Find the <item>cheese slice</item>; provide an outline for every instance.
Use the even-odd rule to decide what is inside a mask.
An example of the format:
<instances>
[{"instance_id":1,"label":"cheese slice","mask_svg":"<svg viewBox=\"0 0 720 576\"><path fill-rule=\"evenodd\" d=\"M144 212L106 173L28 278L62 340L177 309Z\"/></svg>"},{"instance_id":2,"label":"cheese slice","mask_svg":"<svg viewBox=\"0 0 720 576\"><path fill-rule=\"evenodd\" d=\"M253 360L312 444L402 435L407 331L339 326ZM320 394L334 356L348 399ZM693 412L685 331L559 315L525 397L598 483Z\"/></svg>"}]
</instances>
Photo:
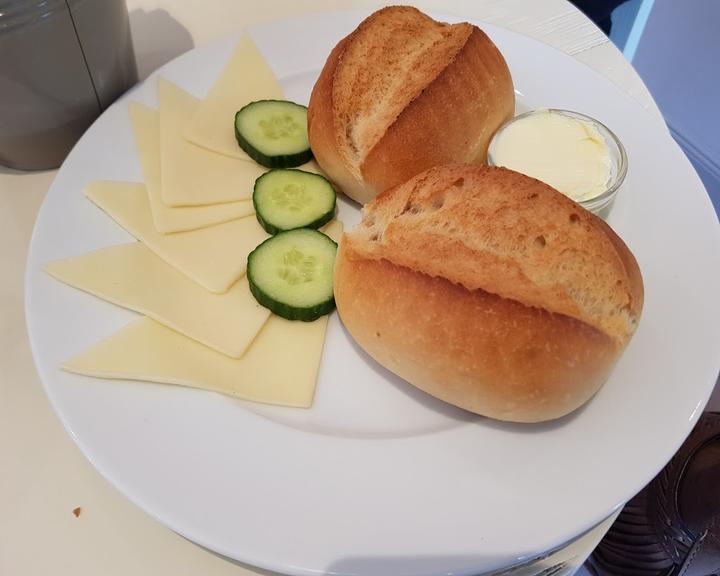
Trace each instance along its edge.
<instances>
[{"instance_id":1,"label":"cheese slice","mask_svg":"<svg viewBox=\"0 0 720 576\"><path fill-rule=\"evenodd\" d=\"M230 358L165 327L149 318L141 318L64 363L62 368L70 372L97 377L147 381L180 385L214 391L247 400L287 406L309 407L312 403L328 318L327 315L311 323L288 321L276 316L271 316L243 357L239 359Z\"/></svg>"},{"instance_id":2,"label":"cheese slice","mask_svg":"<svg viewBox=\"0 0 720 576\"><path fill-rule=\"evenodd\" d=\"M191 143L183 137L183 130L198 108L199 101L177 86L161 78L158 84L159 98L162 201L169 206L196 206L251 199L255 180L268 170L248 158L243 160L216 153ZM226 124L232 128L233 114L226 119Z\"/></svg>"},{"instance_id":3,"label":"cheese slice","mask_svg":"<svg viewBox=\"0 0 720 576\"><path fill-rule=\"evenodd\" d=\"M171 234L160 234L154 227L145 185L99 181L90 184L86 190L87 197L113 218L116 222L144 244L166 262L211 292L224 293L245 273L248 254L268 236L258 223L254 215L196 230Z\"/></svg>"},{"instance_id":4,"label":"cheese slice","mask_svg":"<svg viewBox=\"0 0 720 576\"><path fill-rule=\"evenodd\" d=\"M47 264L45 270L58 280L103 299L153 318L160 323L231 357L241 357L270 315L270 311L259 305L251 294L246 277L242 278L224 294L212 294L166 263L141 243L133 242L103 249Z\"/></svg>"},{"instance_id":5,"label":"cheese slice","mask_svg":"<svg viewBox=\"0 0 720 576\"><path fill-rule=\"evenodd\" d=\"M284 99L283 91L258 49L248 35L244 35L241 39L222 73L200 105L185 131L185 137L191 142L217 152L237 158L250 159L239 147L234 136L234 118L237 111L250 102L263 99Z\"/></svg>"},{"instance_id":6,"label":"cheese slice","mask_svg":"<svg viewBox=\"0 0 720 576\"><path fill-rule=\"evenodd\" d=\"M160 142L160 119L157 111L138 103L130 102L129 112L151 208L154 225L159 232L168 233L192 230L250 215L254 213L252 201L248 200L203 206L183 207L172 207L164 203L161 197Z\"/></svg>"}]
</instances>

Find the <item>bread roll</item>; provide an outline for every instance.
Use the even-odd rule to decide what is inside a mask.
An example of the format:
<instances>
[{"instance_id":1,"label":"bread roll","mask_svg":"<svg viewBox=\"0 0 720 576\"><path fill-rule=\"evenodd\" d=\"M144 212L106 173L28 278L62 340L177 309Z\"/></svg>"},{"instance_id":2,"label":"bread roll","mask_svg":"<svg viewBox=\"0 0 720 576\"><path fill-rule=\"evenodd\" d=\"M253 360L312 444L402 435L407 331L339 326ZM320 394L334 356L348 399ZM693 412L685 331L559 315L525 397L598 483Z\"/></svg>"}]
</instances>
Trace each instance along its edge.
<instances>
[{"instance_id":1,"label":"bread roll","mask_svg":"<svg viewBox=\"0 0 720 576\"><path fill-rule=\"evenodd\" d=\"M342 237L335 269L335 296L339 315L352 337L380 364L431 395L479 414L506 421L535 422L558 418L581 406L599 389L636 329L643 304L643 282L636 260L620 238L603 221L542 182L507 169L482 166L452 165L429 169L364 206L362 223Z\"/></svg>"},{"instance_id":2,"label":"bread roll","mask_svg":"<svg viewBox=\"0 0 720 576\"><path fill-rule=\"evenodd\" d=\"M478 28L467 23L451 25L437 22L411 7L394 6L379 10L366 19L355 31L341 41L331 53L312 92L308 112L309 139L314 156L323 170L344 193L361 203L368 202L383 190L401 183L429 167L455 162L478 163L485 161L488 144L495 130L514 113L514 90L509 70L501 54L489 38Z\"/></svg>"}]
</instances>

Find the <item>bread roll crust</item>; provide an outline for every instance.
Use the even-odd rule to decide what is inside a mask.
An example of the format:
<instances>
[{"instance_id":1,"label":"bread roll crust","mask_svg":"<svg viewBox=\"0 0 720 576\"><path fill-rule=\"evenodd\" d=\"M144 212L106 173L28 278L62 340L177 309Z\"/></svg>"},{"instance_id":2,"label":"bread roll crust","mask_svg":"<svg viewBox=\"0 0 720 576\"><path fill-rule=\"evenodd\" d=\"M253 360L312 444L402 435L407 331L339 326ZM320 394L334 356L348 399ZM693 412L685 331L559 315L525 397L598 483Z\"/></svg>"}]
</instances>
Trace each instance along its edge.
<instances>
[{"instance_id":1,"label":"bread roll crust","mask_svg":"<svg viewBox=\"0 0 720 576\"><path fill-rule=\"evenodd\" d=\"M636 261L621 239L602 221L542 182L502 168L454 165L431 169L378 197L363 209L363 222L341 240L335 272L335 297L340 317L351 335L379 363L432 395L479 414L510 421L535 422L564 416L588 400L600 387L635 330L643 305L642 279Z\"/></svg>"},{"instance_id":2,"label":"bread roll crust","mask_svg":"<svg viewBox=\"0 0 720 576\"><path fill-rule=\"evenodd\" d=\"M398 184L427 168L451 162L483 162L493 133L514 112L514 92L510 73L500 52L481 30L467 23L451 25L438 23L411 7L388 7L374 13L332 51L312 92L308 113L309 139L316 159L328 176L349 196L362 203L369 201L381 191Z\"/></svg>"},{"instance_id":3,"label":"bread roll crust","mask_svg":"<svg viewBox=\"0 0 720 576\"><path fill-rule=\"evenodd\" d=\"M348 245L341 243L336 266L336 302L344 325L359 345L383 366L427 393L472 412L502 420L521 422L536 422L556 418L572 411L587 401L605 381L616 357L617 347L610 337L581 322L478 290L470 291L443 278L436 278L381 260L366 260L358 257Z\"/></svg>"}]
</instances>

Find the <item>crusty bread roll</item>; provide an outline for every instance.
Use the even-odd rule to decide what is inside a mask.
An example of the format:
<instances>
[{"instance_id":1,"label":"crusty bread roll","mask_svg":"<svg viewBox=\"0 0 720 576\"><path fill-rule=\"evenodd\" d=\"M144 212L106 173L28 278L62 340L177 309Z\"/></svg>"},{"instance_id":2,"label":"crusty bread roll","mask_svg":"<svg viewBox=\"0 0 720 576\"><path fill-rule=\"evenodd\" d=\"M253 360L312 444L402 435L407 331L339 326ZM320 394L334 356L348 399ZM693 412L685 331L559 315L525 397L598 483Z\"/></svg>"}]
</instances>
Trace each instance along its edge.
<instances>
[{"instance_id":1,"label":"crusty bread roll","mask_svg":"<svg viewBox=\"0 0 720 576\"><path fill-rule=\"evenodd\" d=\"M643 304L643 283L638 265L631 252L607 224L544 183L507 169L482 166L452 165L433 168L384 193L363 208L362 223L342 237L335 269L335 297L340 317L352 337L380 364L431 395L479 414L506 421L535 422L558 418L581 406L598 390L636 329Z\"/></svg>"},{"instance_id":2,"label":"crusty bread roll","mask_svg":"<svg viewBox=\"0 0 720 576\"><path fill-rule=\"evenodd\" d=\"M414 8L393 6L379 10L363 21L357 29L338 44L331 53L312 92L308 112L308 131L313 154L325 173L344 193L361 203L368 202L383 190L401 183L429 167L455 162L479 163L484 161L490 139L499 126L514 114L514 92L511 76L505 61L493 42L478 27L465 23L452 25L436 22Z\"/></svg>"}]
</instances>

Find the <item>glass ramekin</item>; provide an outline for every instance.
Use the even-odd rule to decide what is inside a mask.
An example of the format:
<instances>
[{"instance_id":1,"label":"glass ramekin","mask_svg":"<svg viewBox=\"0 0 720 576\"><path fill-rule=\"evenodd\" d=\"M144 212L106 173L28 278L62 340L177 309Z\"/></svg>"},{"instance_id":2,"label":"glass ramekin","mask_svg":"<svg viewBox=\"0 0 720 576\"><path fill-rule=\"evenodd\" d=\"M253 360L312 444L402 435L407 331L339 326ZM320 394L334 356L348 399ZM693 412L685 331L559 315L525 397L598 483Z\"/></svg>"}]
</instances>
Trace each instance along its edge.
<instances>
[{"instance_id":1,"label":"glass ramekin","mask_svg":"<svg viewBox=\"0 0 720 576\"><path fill-rule=\"evenodd\" d=\"M559 109L537 109L515 116L500 127L493 137L488 148L487 161L488 165L496 165L493 156L493 145L505 129L514 122L540 112L549 112L591 123L595 126L604 140L607 147L611 162L610 173L604 191L589 199L577 202L584 208L603 217L607 215L616 196L625 179L628 163L626 152L621 142L613 132L598 120L584 114L572 111Z\"/></svg>"}]
</instances>

